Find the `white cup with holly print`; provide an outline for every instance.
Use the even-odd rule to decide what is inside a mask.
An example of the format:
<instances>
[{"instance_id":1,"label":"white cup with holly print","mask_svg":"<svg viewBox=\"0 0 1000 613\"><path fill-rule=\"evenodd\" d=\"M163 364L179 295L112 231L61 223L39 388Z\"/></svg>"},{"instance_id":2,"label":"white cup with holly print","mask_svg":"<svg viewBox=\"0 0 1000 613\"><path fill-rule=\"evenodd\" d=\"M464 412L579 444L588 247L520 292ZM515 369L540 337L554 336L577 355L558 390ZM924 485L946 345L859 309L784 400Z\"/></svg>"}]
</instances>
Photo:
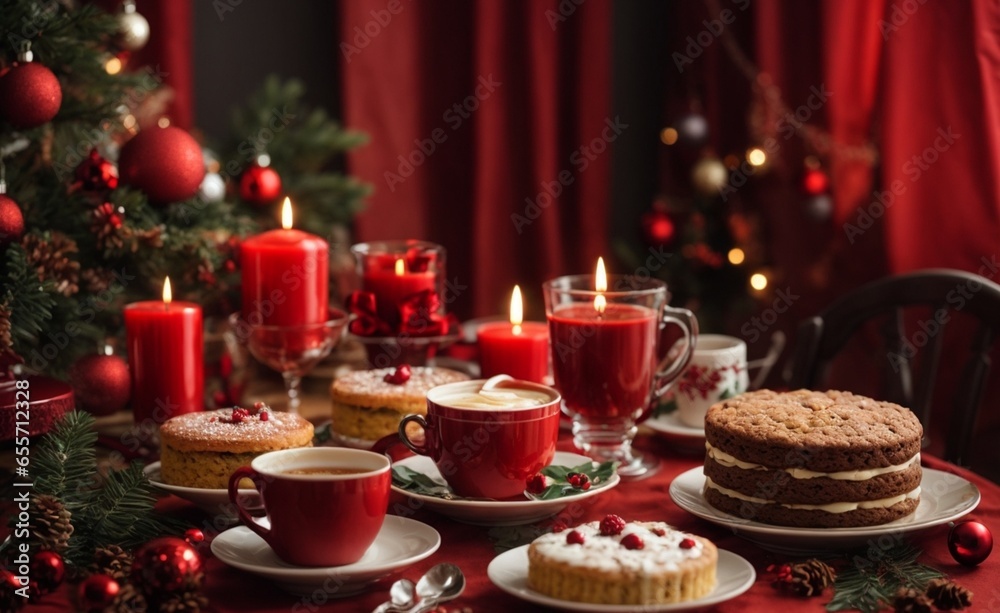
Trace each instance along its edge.
<instances>
[{"instance_id":1,"label":"white cup with holly print","mask_svg":"<svg viewBox=\"0 0 1000 613\"><path fill-rule=\"evenodd\" d=\"M745 392L750 384L747 369L747 347L744 341L733 336L706 334L698 337L691 361L675 384L675 399L677 406L677 417L684 424L691 427L704 428L705 415L710 406L720 401Z\"/></svg>"}]
</instances>

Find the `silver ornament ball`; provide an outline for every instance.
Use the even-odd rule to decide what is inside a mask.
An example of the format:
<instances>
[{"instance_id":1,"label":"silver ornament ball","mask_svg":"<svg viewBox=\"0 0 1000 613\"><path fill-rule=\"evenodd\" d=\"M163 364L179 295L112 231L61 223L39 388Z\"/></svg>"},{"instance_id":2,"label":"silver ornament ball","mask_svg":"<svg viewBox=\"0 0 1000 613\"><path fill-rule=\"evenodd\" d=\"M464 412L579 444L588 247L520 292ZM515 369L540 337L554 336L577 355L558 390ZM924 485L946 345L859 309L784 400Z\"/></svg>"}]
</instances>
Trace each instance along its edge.
<instances>
[{"instance_id":1,"label":"silver ornament ball","mask_svg":"<svg viewBox=\"0 0 1000 613\"><path fill-rule=\"evenodd\" d=\"M725 165L718 159L714 157L706 157L695 164L692 173L692 181L695 188L701 193L709 196L718 195L726 184L729 178L729 172Z\"/></svg>"},{"instance_id":2,"label":"silver ornament ball","mask_svg":"<svg viewBox=\"0 0 1000 613\"><path fill-rule=\"evenodd\" d=\"M119 23L117 40L118 46L124 50L131 51L137 51L145 46L149 40L150 32L150 27L148 22L145 17L135 11L134 6L130 12L127 5L126 10L118 16Z\"/></svg>"},{"instance_id":3,"label":"silver ornament ball","mask_svg":"<svg viewBox=\"0 0 1000 613\"><path fill-rule=\"evenodd\" d=\"M226 183L219 173L207 173L199 187L199 195L202 200L209 202L216 202L220 201L225 197L226 189Z\"/></svg>"}]
</instances>

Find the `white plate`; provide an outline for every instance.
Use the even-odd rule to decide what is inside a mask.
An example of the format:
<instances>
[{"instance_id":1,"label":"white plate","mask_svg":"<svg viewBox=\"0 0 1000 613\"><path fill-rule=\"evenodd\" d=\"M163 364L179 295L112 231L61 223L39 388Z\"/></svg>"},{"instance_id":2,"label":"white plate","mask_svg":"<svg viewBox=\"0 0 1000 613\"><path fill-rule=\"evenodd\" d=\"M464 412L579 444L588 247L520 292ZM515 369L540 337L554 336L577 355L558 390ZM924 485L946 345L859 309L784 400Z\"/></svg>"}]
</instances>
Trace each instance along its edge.
<instances>
[{"instance_id":1,"label":"white plate","mask_svg":"<svg viewBox=\"0 0 1000 613\"><path fill-rule=\"evenodd\" d=\"M562 610L604 613L648 613L686 610L717 604L736 597L748 590L757 578L753 566L741 556L725 550L718 550L717 584L714 590L706 596L695 600L681 603L641 605L618 605L583 603L558 599L541 594L527 587L528 561L527 551L529 546L525 545L500 554L488 565L488 575L491 581L502 590L524 600Z\"/></svg>"},{"instance_id":2,"label":"white plate","mask_svg":"<svg viewBox=\"0 0 1000 613\"><path fill-rule=\"evenodd\" d=\"M211 543L211 552L225 564L270 579L287 591L300 596L313 596L317 590L323 590L327 597L338 598L358 593L371 583L428 557L439 548L441 541L439 533L426 524L410 519L388 515L374 543L359 561L348 565L332 567L302 567L289 564L279 559L264 540L245 526L238 526L221 533Z\"/></svg>"},{"instance_id":3,"label":"white plate","mask_svg":"<svg viewBox=\"0 0 1000 613\"><path fill-rule=\"evenodd\" d=\"M154 462L144 467L144 473L154 487L189 501L207 513L225 521L224 526L238 521L235 506L229 501L228 490L222 489L194 488L167 484L162 481L160 469L161 462ZM253 489L240 489L239 493L243 504L251 509L260 506L259 494Z\"/></svg>"},{"instance_id":4,"label":"white plate","mask_svg":"<svg viewBox=\"0 0 1000 613\"><path fill-rule=\"evenodd\" d=\"M703 448L705 437L704 428L700 428L689 426L681 422L677 415L677 411L675 411L653 418L649 419L642 424L659 434L663 435L668 438L678 439L697 447Z\"/></svg>"},{"instance_id":5,"label":"white plate","mask_svg":"<svg viewBox=\"0 0 1000 613\"><path fill-rule=\"evenodd\" d=\"M451 500L415 493L393 486L394 491L411 499L409 507L415 509L423 507L464 523L487 526L508 526L532 523L555 515L572 503L606 492L618 484L620 478L616 473L606 482L577 495L550 500L534 500L500 501L455 499ZM426 475L441 484L445 483L433 461L426 456L413 456L393 463L397 466L403 466ZM592 460L588 457L572 453L557 451L551 464L572 467Z\"/></svg>"},{"instance_id":6,"label":"white plate","mask_svg":"<svg viewBox=\"0 0 1000 613\"><path fill-rule=\"evenodd\" d=\"M974 484L956 475L927 468L923 469L920 502L915 512L908 516L889 523L874 526L850 528L801 528L770 525L737 517L712 507L705 499L702 493L705 481L703 467L696 467L676 477L669 488L670 496L677 506L705 520L730 528L737 534L769 550L784 553L814 552L844 550L873 544L885 539L947 523L963 516L975 509L980 500L980 492Z\"/></svg>"}]
</instances>

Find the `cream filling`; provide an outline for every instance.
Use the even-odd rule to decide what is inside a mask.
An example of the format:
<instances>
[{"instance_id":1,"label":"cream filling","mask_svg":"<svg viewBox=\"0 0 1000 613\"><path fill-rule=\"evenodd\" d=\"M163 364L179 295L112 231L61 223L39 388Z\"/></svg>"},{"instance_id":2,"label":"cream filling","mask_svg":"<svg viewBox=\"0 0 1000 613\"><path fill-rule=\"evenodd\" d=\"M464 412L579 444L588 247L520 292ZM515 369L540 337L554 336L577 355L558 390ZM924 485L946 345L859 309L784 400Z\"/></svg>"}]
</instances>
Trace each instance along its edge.
<instances>
[{"instance_id":1,"label":"cream filling","mask_svg":"<svg viewBox=\"0 0 1000 613\"><path fill-rule=\"evenodd\" d=\"M731 455L713 447L710 443L706 442L707 455L721 465L727 467L735 467L747 470L783 470L796 479L809 479L823 477L836 480L855 481L864 481L885 474L903 471L920 462L919 453L903 464L870 469L830 472L821 472L800 468L771 469L762 465L742 461Z\"/></svg>"},{"instance_id":2,"label":"cream filling","mask_svg":"<svg viewBox=\"0 0 1000 613\"><path fill-rule=\"evenodd\" d=\"M832 513L843 513L861 509L867 509L888 508L909 499L918 499L921 491L919 486L910 492L896 496L876 500L852 502L838 502L816 505L806 504L776 503L775 501L746 495L718 485L706 476L705 487L715 490L727 496L758 504L779 504L783 507L796 510L817 510Z\"/></svg>"}]
</instances>

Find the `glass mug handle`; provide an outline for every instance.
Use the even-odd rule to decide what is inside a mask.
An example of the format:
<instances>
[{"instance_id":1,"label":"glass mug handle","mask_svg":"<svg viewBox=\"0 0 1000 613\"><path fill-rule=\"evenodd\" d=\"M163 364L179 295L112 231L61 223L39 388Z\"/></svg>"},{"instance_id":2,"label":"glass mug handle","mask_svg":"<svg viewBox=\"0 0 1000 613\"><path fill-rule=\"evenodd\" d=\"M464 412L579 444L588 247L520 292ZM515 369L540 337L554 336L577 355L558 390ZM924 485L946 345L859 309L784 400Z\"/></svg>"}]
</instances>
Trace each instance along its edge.
<instances>
[{"instance_id":1,"label":"glass mug handle","mask_svg":"<svg viewBox=\"0 0 1000 613\"><path fill-rule=\"evenodd\" d=\"M231 475L228 486L228 492L230 501L235 505L239 518L243 524L266 541L268 541L271 531L269 528L265 528L251 517L241 502L239 494L239 485L243 477L251 480L259 495L260 489L261 475L249 466L244 466L239 468Z\"/></svg>"},{"instance_id":2,"label":"glass mug handle","mask_svg":"<svg viewBox=\"0 0 1000 613\"><path fill-rule=\"evenodd\" d=\"M683 334L683 355L677 357L677 344L681 339L675 342L660 362L655 378L657 383L654 392L654 398L659 398L665 394L691 360L699 331L697 318L690 310L670 307L664 307L659 330L661 338L666 325L672 323L678 326Z\"/></svg>"}]
</instances>

